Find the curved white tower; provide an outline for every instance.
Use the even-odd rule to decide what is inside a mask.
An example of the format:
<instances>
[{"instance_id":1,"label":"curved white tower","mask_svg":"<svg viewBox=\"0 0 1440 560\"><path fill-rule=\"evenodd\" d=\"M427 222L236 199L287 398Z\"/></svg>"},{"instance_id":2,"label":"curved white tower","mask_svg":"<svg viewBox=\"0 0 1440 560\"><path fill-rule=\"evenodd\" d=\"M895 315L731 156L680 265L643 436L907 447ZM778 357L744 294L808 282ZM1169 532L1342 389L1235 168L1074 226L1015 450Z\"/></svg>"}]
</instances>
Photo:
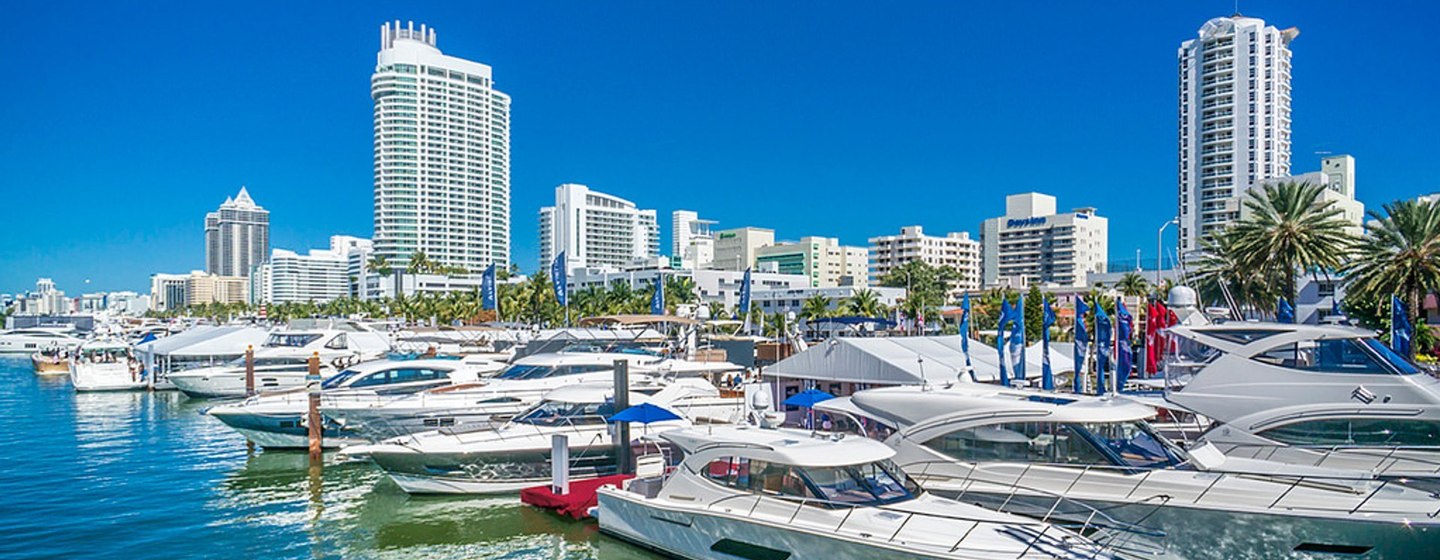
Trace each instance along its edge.
<instances>
[{"instance_id":1,"label":"curved white tower","mask_svg":"<svg viewBox=\"0 0 1440 560\"><path fill-rule=\"evenodd\" d=\"M381 26L381 46L371 84L374 103L374 251L398 267L406 263L414 252L422 250L431 261L477 273L492 262L502 268L508 266L510 247L510 97L494 88L490 66L445 55L437 49L434 29L395 22Z\"/></svg>"},{"instance_id":2,"label":"curved white tower","mask_svg":"<svg viewBox=\"0 0 1440 560\"><path fill-rule=\"evenodd\" d=\"M1181 254L1198 249L1200 239L1238 218L1244 194L1251 187L1268 178L1290 175L1291 109L1291 52L1288 45L1300 32L1295 28L1280 30L1260 19L1237 15L1209 20L1199 31L1197 38L1183 42L1178 52L1179 90L1179 198Z\"/></svg>"}]
</instances>

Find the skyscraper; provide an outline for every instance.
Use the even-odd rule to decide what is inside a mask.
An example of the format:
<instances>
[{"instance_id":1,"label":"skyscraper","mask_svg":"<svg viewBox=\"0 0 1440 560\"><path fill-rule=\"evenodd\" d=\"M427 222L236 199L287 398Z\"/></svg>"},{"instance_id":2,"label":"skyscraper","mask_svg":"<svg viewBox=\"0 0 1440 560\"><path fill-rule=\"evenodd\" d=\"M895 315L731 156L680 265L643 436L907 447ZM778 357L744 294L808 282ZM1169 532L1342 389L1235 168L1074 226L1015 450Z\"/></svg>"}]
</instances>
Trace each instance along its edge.
<instances>
[{"instance_id":1,"label":"skyscraper","mask_svg":"<svg viewBox=\"0 0 1440 560\"><path fill-rule=\"evenodd\" d=\"M244 186L234 198L227 198L217 211L209 213L205 217L206 273L222 276L248 277L252 268L264 262L270 250L269 237L269 213L252 200Z\"/></svg>"},{"instance_id":2,"label":"skyscraper","mask_svg":"<svg viewBox=\"0 0 1440 560\"><path fill-rule=\"evenodd\" d=\"M1178 200L1181 254L1197 250L1201 239L1238 218L1245 191L1269 178L1287 176L1290 172L1291 124L1291 42L1300 32L1294 28L1280 30L1259 19L1237 15L1209 20L1200 28L1197 38L1183 42L1178 51L1179 119Z\"/></svg>"},{"instance_id":3,"label":"skyscraper","mask_svg":"<svg viewBox=\"0 0 1440 560\"><path fill-rule=\"evenodd\" d=\"M601 266L624 266L659 254L659 234L656 211L652 209L639 209L633 202L611 195L592 190L585 185L575 184L562 184L555 189L555 206L541 208L539 226L540 250L540 265L543 270L560 251L566 252L566 265L572 269Z\"/></svg>"},{"instance_id":4,"label":"skyscraper","mask_svg":"<svg viewBox=\"0 0 1440 560\"><path fill-rule=\"evenodd\" d=\"M477 272L493 262L504 268L510 263L510 97L494 88L490 66L442 54L436 46L435 30L422 25L417 30L412 22L403 28L398 21L381 26L381 46L371 84L374 103L374 253L401 267L418 250L433 262Z\"/></svg>"},{"instance_id":5,"label":"skyscraper","mask_svg":"<svg viewBox=\"0 0 1440 560\"><path fill-rule=\"evenodd\" d=\"M687 210L677 210L672 213L672 257L680 262L680 268L693 270L709 268L714 262L714 238L712 227L716 221L701 219L696 212Z\"/></svg>"}]
</instances>

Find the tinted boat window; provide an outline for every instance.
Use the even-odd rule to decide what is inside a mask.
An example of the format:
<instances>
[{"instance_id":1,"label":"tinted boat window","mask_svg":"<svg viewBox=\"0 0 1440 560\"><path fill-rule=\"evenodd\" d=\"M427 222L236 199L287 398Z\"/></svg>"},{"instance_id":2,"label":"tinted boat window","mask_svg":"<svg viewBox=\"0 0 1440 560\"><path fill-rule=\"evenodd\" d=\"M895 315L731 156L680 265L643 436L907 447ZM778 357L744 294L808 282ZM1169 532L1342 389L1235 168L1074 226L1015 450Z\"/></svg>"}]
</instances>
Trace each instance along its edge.
<instances>
[{"instance_id":1,"label":"tinted boat window","mask_svg":"<svg viewBox=\"0 0 1440 560\"><path fill-rule=\"evenodd\" d=\"M1025 462L1069 464L1111 464L1109 460L1078 432L1069 425L1046 422L1009 423L962 429L928 441L924 445L962 461L979 462Z\"/></svg>"},{"instance_id":2,"label":"tinted boat window","mask_svg":"<svg viewBox=\"0 0 1440 560\"><path fill-rule=\"evenodd\" d=\"M1392 373L1375 353L1368 350L1365 344L1358 339L1324 339L1298 342L1275 347L1253 357L1256 361L1290 369L1327 373L1370 374L1383 374Z\"/></svg>"},{"instance_id":3,"label":"tinted boat window","mask_svg":"<svg viewBox=\"0 0 1440 560\"><path fill-rule=\"evenodd\" d=\"M1440 422L1419 420L1387 419L1328 419L1299 422L1263 431L1258 435L1283 443L1294 445L1320 445L1324 446L1343 445L1387 446L1440 446Z\"/></svg>"},{"instance_id":4,"label":"tinted boat window","mask_svg":"<svg viewBox=\"0 0 1440 560\"><path fill-rule=\"evenodd\" d=\"M1245 344L1288 331L1280 330L1264 330L1258 329L1256 330L1198 330L1196 331L1222 340L1239 344Z\"/></svg>"}]
</instances>

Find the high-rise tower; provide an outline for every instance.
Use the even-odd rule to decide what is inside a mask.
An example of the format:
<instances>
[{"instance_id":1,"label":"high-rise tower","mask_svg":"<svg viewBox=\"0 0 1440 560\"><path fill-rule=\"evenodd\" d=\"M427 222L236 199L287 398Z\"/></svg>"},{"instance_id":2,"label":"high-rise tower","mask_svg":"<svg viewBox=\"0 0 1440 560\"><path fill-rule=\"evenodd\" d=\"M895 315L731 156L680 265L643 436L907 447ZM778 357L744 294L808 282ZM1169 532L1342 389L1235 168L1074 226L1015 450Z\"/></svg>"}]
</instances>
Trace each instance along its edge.
<instances>
[{"instance_id":1,"label":"high-rise tower","mask_svg":"<svg viewBox=\"0 0 1440 560\"><path fill-rule=\"evenodd\" d=\"M478 272L492 262L503 268L510 263L510 97L494 88L490 66L442 54L436 46L436 30L411 23L403 27L398 21L381 26L381 46L371 84L374 103L374 251L394 265L402 265L419 250L434 263Z\"/></svg>"},{"instance_id":2,"label":"high-rise tower","mask_svg":"<svg viewBox=\"0 0 1440 560\"><path fill-rule=\"evenodd\" d=\"M269 213L252 200L244 186L234 198L229 198L214 212L207 213L205 220L206 272L214 275L248 277L252 268L264 262L270 252L269 235Z\"/></svg>"},{"instance_id":3,"label":"high-rise tower","mask_svg":"<svg viewBox=\"0 0 1440 560\"><path fill-rule=\"evenodd\" d=\"M1280 30L1260 19L1237 15L1209 20L1200 28L1197 38L1183 42L1178 51L1179 120L1178 197L1181 255L1197 250L1201 240L1239 217L1245 191L1269 178L1290 175L1291 135L1291 52L1288 44L1300 33L1296 28Z\"/></svg>"}]
</instances>

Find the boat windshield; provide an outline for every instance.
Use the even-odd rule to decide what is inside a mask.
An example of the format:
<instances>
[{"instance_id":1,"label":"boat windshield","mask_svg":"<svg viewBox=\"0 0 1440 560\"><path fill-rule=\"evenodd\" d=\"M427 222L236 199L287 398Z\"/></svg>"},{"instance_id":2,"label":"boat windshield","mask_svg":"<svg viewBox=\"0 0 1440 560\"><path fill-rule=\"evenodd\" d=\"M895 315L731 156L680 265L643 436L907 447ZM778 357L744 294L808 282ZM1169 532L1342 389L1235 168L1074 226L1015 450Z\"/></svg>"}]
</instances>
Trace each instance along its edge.
<instances>
[{"instance_id":1,"label":"boat windshield","mask_svg":"<svg viewBox=\"0 0 1440 560\"><path fill-rule=\"evenodd\" d=\"M596 364L557 366L516 364L508 367L494 377L500 379L539 379L551 377L611 370L611 366Z\"/></svg>"},{"instance_id":2,"label":"boat windshield","mask_svg":"<svg viewBox=\"0 0 1440 560\"><path fill-rule=\"evenodd\" d=\"M582 425L603 425L615 412L613 402L609 401L598 403L582 403L551 401L544 401L514 419L513 422L541 426Z\"/></svg>"},{"instance_id":3,"label":"boat windshield","mask_svg":"<svg viewBox=\"0 0 1440 560\"><path fill-rule=\"evenodd\" d=\"M925 446L962 461L978 463L1010 462L1043 464L1102 465L1137 468L1164 468L1180 464L1181 457L1141 422L1081 423L1014 422L958 429L925 442Z\"/></svg>"},{"instance_id":4,"label":"boat windshield","mask_svg":"<svg viewBox=\"0 0 1440 560\"><path fill-rule=\"evenodd\" d=\"M1102 447L1113 460L1124 466L1149 469L1170 467L1181 463L1181 458L1143 423L1133 422L1117 422L1101 424L1082 424L1078 426L1079 430L1086 432Z\"/></svg>"},{"instance_id":5,"label":"boat windshield","mask_svg":"<svg viewBox=\"0 0 1440 560\"><path fill-rule=\"evenodd\" d=\"M1415 366L1398 354L1375 338L1365 338L1363 340L1365 345L1377 354L1385 361L1403 375L1415 374L1421 372Z\"/></svg>"},{"instance_id":6,"label":"boat windshield","mask_svg":"<svg viewBox=\"0 0 1440 560\"><path fill-rule=\"evenodd\" d=\"M269 335L264 344L265 347L293 347L297 348L306 346L321 338L321 334L303 334L281 333L274 333Z\"/></svg>"},{"instance_id":7,"label":"boat windshield","mask_svg":"<svg viewBox=\"0 0 1440 560\"><path fill-rule=\"evenodd\" d=\"M359 371L352 369L346 369L322 381L321 389L332 389L340 387L349 380L361 374Z\"/></svg>"},{"instance_id":8,"label":"boat windshield","mask_svg":"<svg viewBox=\"0 0 1440 560\"><path fill-rule=\"evenodd\" d=\"M708 464L701 474L714 483L751 493L815 500L832 507L885 505L912 499L922 491L901 469L888 460L863 464L826 467L802 467L743 457L720 457Z\"/></svg>"}]
</instances>

